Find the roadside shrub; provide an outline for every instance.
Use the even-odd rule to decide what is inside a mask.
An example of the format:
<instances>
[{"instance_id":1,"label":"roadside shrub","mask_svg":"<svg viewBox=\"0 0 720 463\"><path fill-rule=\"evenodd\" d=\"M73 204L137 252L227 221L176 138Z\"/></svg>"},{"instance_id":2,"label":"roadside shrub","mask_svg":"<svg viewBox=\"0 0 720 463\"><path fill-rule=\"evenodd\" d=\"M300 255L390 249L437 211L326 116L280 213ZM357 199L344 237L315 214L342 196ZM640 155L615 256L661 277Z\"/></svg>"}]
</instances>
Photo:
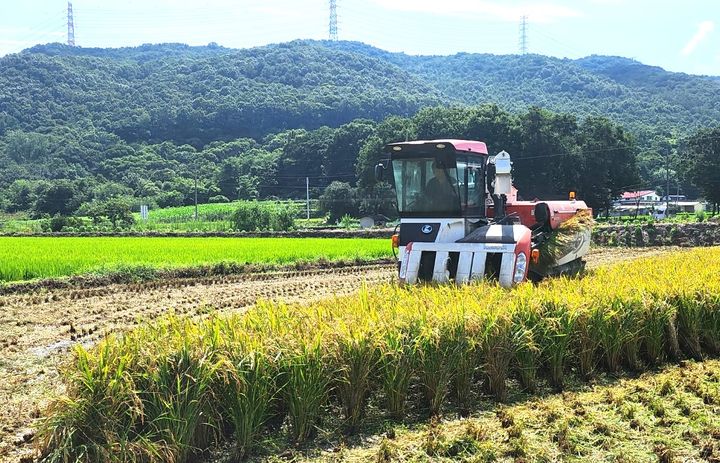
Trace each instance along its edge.
<instances>
[{"instance_id":1,"label":"roadside shrub","mask_svg":"<svg viewBox=\"0 0 720 463\"><path fill-rule=\"evenodd\" d=\"M209 203L227 203L230 201L226 196L222 195L217 195L210 197L208 200Z\"/></svg>"},{"instance_id":2,"label":"roadside shrub","mask_svg":"<svg viewBox=\"0 0 720 463\"><path fill-rule=\"evenodd\" d=\"M83 222L80 218L56 215L51 218L44 220L41 225L43 231L48 232L57 232L68 231L67 228L79 228L83 226Z\"/></svg>"},{"instance_id":3,"label":"roadside shrub","mask_svg":"<svg viewBox=\"0 0 720 463\"><path fill-rule=\"evenodd\" d=\"M320 196L319 206L321 211L328 215L328 223L334 224L340 220L344 215L358 215L357 198L357 192L350 184L345 182L333 181L323 192Z\"/></svg>"},{"instance_id":4,"label":"roadside shrub","mask_svg":"<svg viewBox=\"0 0 720 463\"><path fill-rule=\"evenodd\" d=\"M238 231L288 231L294 229L295 225L294 221L295 211L291 206L285 205L269 205L264 203L254 202L245 202L240 204L231 217L233 228Z\"/></svg>"}]
</instances>

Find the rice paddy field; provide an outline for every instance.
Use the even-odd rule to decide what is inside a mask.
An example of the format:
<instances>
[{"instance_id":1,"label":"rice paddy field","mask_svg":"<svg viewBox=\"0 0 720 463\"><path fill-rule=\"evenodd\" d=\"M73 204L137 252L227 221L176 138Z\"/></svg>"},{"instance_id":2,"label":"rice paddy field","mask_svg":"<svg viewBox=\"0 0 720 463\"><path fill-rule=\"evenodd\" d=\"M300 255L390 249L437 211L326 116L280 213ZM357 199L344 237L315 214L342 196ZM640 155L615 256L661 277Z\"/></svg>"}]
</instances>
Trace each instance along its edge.
<instances>
[{"instance_id":1,"label":"rice paddy field","mask_svg":"<svg viewBox=\"0 0 720 463\"><path fill-rule=\"evenodd\" d=\"M285 264L323 260L372 260L391 256L389 240L379 239L289 238L219 238L98 237L0 237L0 282L6 282L92 273L102 273L137 267L171 268L215 264L223 262L243 264Z\"/></svg>"},{"instance_id":2,"label":"rice paddy field","mask_svg":"<svg viewBox=\"0 0 720 463\"><path fill-rule=\"evenodd\" d=\"M260 301L244 313L209 313L199 319L167 314L127 332L107 335L92 346L78 346L61 371L65 393L44 410L37 441L45 461L189 461L223 459L358 461L719 461L720 365L710 358L720 353L720 248L704 248L600 266L581 279L555 279L505 290L490 282L461 287L431 286L404 288L388 284L364 286L357 292L303 303Z\"/></svg>"}]
</instances>

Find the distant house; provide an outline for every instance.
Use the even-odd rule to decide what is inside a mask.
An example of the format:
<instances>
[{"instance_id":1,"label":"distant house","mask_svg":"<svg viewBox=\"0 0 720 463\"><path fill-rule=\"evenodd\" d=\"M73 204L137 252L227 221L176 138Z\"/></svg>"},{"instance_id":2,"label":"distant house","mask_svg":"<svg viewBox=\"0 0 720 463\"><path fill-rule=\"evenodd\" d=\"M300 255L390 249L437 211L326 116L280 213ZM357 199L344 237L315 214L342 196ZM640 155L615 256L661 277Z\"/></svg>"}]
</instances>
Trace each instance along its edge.
<instances>
[{"instance_id":1,"label":"distant house","mask_svg":"<svg viewBox=\"0 0 720 463\"><path fill-rule=\"evenodd\" d=\"M675 201L669 203L669 215L677 213L697 213L704 212L706 209L705 204L699 201ZM668 210L665 202L661 202L655 209L653 216L657 219L662 219L668 217Z\"/></svg>"},{"instance_id":2,"label":"distant house","mask_svg":"<svg viewBox=\"0 0 720 463\"><path fill-rule=\"evenodd\" d=\"M613 202L613 208L610 215L651 215L657 219L662 219L670 215L678 213L696 213L704 210L704 205L698 201L688 201L685 195L672 195L660 197L654 190L645 190L641 191L624 192L620 198Z\"/></svg>"},{"instance_id":3,"label":"distant house","mask_svg":"<svg viewBox=\"0 0 720 463\"><path fill-rule=\"evenodd\" d=\"M653 190L644 190L640 191L624 192L621 197L619 201L622 204L629 204L641 202L650 202L652 203L660 201L660 196Z\"/></svg>"},{"instance_id":4,"label":"distant house","mask_svg":"<svg viewBox=\"0 0 720 463\"><path fill-rule=\"evenodd\" d=\"M687 196L685 195L677 195L669 194L671 195L664 196L659 200L665 202L665 201L674 202L679 201L677 202L682 202L687 201Z\"/></svg>"}]
</instances>

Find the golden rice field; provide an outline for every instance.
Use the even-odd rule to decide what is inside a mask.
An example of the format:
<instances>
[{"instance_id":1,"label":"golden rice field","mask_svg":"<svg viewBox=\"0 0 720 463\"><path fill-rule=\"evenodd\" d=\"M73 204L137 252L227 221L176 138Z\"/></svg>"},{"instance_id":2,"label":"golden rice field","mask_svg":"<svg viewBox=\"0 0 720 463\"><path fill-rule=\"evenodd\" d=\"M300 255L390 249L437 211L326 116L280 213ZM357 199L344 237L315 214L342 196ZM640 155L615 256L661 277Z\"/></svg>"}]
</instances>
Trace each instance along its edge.
<instances>
[{"instance_id":1,"label":"golden rice field","mask_svg":"<svg viewBox=\"0 0 720 463\"><path fill-rule=\"evenodd\" d=\"M325 300L308 306L261 303L244 315L216 316L200 321L170 317L122 335L112 335L89 350L79 347L64 373L68 393L48 410L40 435L46 461L190 461L205 450L231 440L237 458L246 457L267 435L279 435L296 444L312 439L323 422L342 415L344 431L351 433L376 414L390 421L403 421L410 411L424 410L426 416L472 413L485 400L505 401L515 387L531 394L543 383L561 390L569 379L591 379L598 371L642 370L686 357L697 359L720 352L720 248L707 248L599 268L581 280L557 279L507 290L486 283L464 287L435 287L401 288L389 285L362 290L356 295Z\"/></svg>"}]
</instances>

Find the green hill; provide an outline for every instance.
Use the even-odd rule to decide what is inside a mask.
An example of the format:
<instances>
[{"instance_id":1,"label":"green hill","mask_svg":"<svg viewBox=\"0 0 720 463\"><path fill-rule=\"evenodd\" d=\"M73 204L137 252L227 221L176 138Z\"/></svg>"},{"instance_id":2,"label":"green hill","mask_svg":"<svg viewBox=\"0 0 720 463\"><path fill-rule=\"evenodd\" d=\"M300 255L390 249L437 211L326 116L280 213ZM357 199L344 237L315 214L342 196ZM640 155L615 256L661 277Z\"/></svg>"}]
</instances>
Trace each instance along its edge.
<instances>
[{"instance_id":1,"label":"green hill","mask_svg":"<svg viewBox=\"0 0 720 463\"><path fill-rule=\"evenodd\" d=\"M577 60L560 59L536 55L497 55L460 53L452 56L413 56L388 52L356 42L297 41L237 51L215 45L193 47L177 44L145 45L133 48L107 49L70 47L58 44L42 45L0 59L0 132L18 128L29 131L60 125L93 123L94 127L112 132L127 141L177 141L200 146L215 140L256 137L290 128L316 128L323 125L338 126L357 118L381 119L389 115L408 116L427 105L495 103L506 109L523 109L533 105L581 116L604 115L637 131L695 128L720 119L720 79L675 73L620 57L593 56Z\"/></svg>"},{"instance_id":2,"label":"green hill","mask_svg":"<svg viewBox=\"0 0 720 463\"><path fill-rule=\"evenodd\" d=\"M214 47L189 47L175 44L137 47L132 49L83 49L57 45L40 46L0 59L0 87L3 91L0 109L0 132L18 128L29 131L56 126L89 125L114 133L126 141L173 141L201 146L215 140L256 137L290 128L314 128L324 125L336 126L361 117L381 119L389 115L411 115L421 107L440 103L443 99L431 86L391 63L356 53L333 50L316 43L294 42L244 50L232 50Z\"/></svg>"},{"instance_id":3,"label":"green hill","mask_svg":"<svg viewBox=\"0 0 720 463\"><path fill-rule=\"evenodd\" d=\"M428 83L439 91L450 101L472 104L494 103L508 109L523 109L535 105L555 111L571 113L580 116L594 115L608 117L632 129L637 133L686 129L700 127L720 120L720 77L699 76L670 72L626 58L595 55L577 60L561 59L538 55L498 55L461 53L450 56L414 56L388 53L363 44L340 42L335 48L351 51L391 62Z\"/></svg>"},{"instance_id":4,"label":"green hill","mask_svg":"<svg viewBox=\"0 0 720 463\"><path fill-rule=\"evenodd\" d=\"M389 52L357 42L302 41L238 50L212 44L199 47L175 43L113 49L68 47L60 44L41 45L0 59L0 209L52 214L74 211L90 201L125 196L166 207L192 203L197 177L200 201L304 196L306 176L312 179L314 198L332 181L360 182L364 188L383 143L414 137L465 137L485 139L494 150L509 149L517 159L536 159L517 164L518 183L530 194L564 193L580 184L580 172L572 179L537 157L586 149L601 150L616 143L634 153L634 147L623 131L607 126L595 116L605 117L633 132L646 152L640 157L643 186L664 185L664 160L660 155L669 135L680 137L720 120L720 78L673 73L626 58L597 56L574 60L528 55L457 54L450 56L416 56ZM641 185L628 179L624 187ZM611 156L598 160L611 164ZM603 198L612 193L604 186Z\"/></svg>"}]
</instances>

